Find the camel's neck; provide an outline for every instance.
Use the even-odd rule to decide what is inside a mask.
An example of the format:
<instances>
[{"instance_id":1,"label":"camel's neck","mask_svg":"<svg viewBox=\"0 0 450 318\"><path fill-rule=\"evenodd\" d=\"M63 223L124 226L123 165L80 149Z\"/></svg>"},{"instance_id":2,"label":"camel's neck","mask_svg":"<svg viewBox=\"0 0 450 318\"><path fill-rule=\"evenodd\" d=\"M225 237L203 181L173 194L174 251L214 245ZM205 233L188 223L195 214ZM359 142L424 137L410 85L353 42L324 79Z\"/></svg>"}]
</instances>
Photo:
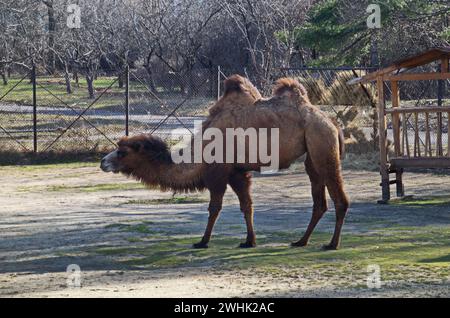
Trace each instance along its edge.
<instances>
[{"instance_id":1,"label":"camel's neck","mask_svg":"<svg viewBox=\"0 0 450 318\"><path fill-rule=\"evenodd\" d=\"M201 190L203 187L201 179L201 164L179 163L180 164L170 163L166 163L153 167L145 167L136 172L135 175L138 179L151 186L160 186L162 190L187 191Z\"/></svg>"}]
</instances>

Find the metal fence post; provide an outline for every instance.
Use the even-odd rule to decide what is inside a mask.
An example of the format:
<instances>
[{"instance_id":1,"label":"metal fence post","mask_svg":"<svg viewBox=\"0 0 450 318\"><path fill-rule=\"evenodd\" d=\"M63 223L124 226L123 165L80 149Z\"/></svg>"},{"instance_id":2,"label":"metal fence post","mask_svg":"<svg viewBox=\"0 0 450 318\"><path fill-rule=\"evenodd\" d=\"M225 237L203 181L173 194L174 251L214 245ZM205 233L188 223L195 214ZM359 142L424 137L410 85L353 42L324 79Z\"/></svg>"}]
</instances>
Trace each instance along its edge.
<instances>
[{"instance_id":1,"label":"metal fence post","mask_svg":"<svg viewBox=\"0 0 450 318\"><path fill-rule=\"evenodd\" d=\"M219 64L217 71L217 100L221 99L220 98L220 94L221 94L220 90L221 74L221 68Z\"/></svg>"},{"instance_id":2,"label":"metal fence post","mask_svg":"<svg viewBox=\"0 0 450 318\"><path fill-rule=\"evenodd\" d=\"M37 154L37 102L37 98L36 77L36 68L34 62L33 64L31 73L32 87L32 93L33 113L33 152Z\"/></svg>"},{"instance_id":3,"label":"metal fence post","mask_svg":"<svg viewBox=\"0 0 450 318\"><path fill-rule=\"evenodd\" d=\"M127 65L125 69L125 135L128 136L129 134L129 65Z\"/></svg>"}]
</instances>

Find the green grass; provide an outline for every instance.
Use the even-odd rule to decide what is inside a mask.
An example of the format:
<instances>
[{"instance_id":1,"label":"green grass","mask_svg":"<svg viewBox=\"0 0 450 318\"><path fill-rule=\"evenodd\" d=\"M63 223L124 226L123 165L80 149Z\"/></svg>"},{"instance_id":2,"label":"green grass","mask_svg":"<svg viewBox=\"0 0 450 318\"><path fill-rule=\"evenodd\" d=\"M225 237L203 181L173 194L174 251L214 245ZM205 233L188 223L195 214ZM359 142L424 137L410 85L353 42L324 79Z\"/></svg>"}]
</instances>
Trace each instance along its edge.
<instances>
[{"instance_id":1,"label":"green grass","mask_svg":"<svg viewBox=\"0 0 450 318\"><path fill-rule=\"evenodd\" d=\"M365 276L367 265L376 264L381 267L384 279L418 279L425 282L429 279L444 279L450 276L450 227L429 226L427 227L392 227L361 234L352 234L344 233L341 249L336 251L322 251L320 247L330 239L332 233L315 232L312 238L311 245L304 248L291 248L288 243L299 237L297 233L280 232L260 233L257 247L252 249L241 249L237 248L242 238L219 235L212 238L209 249L192 250L191 245L200 239L173 236L147 235L138 238L143 240L127 246L99 248L90 252L111 257L123 265L147 268L161 268L185 266L212 266L222 268L256 269L276 273L282 269L305 272L319 270L322 275L340 275L347 277L357 272ZM121 229L134 233L142 231L138 224Z\"/></svg>"},{"instance_id":2,"label":"green grass","mask_svg":"<svg viewBox=\"0 0 450 318\"><path fill-rule=\"evenodd\" d=\"M154 231L150 230L148 226L154 224L151 222L142 222L144 223L134 224L124 224L120 223L107 225L105 228L108 229L117 229L121 231L128 232L132 232L142 234L150 234L155 233ZM137 238L131 238L134 239L139 239Z\"/></svg>"},{"instance_id":3,"label":"green grass","mask_svg":"<svg viewBox=\"0 0 450 318\"><path fill-rule=\"evenodd\" d=\"M157 199L137 200L130 200L125 203L126 204L139 205L150 205L171 204L185 204L200 203L204 203L209 202L208 200L204 198L193 197L189 197L184 196L184 197L161 198Z\"/></svg>"},{"instance_id":4,"label":"green grass","mask_svg":"<svg viewBox=\"0 0 450 318\"><path fill-rule=\"evenodd\" d=\"M72 169L88 167L95 167L99 166L99 162L73 162L71 163L45 164L23 165L16 165L0 166L0 172L5 171L5 172L10 171L20 171L33 172L63 169Z\"/></svg>"},{"instance_id":5,"label":"green grass","mask_svg":"<svg viewBox=\"0 0 450 318\"><path fill-rule=\"evenodd\" d=\"M45 188L39 187L38 188L34 187L17 187L18 191L23 192L43 191L58 192L74 191L77 192L94 192L105 191L128 190L134 190L145 189L145 186L140 183L112 183L89 185L69 186L63 185L59 185L49 186Z\"/></svg>"},{"instance_id":6,"label":"green grass","mask_svg":"<svg viewBox=\"0 0 450 318\"><path fill-rule=\"evenodd\" d=\"M80 107L84 108L90 105L93 101L88 95L86 79L80 77L79 86L72 82L72 93L67 95L65 83L63 78L39 77L37 82L38 100L40 106L46 106L63 105L60 101L52 95L56 96L61 100L72 107ZM141 84L135 81L130 81L130 106L145 113L150 109L156 112L166 113L184 100L186 96L182 95L179 89L169 93L168 91L161 87L156 88L156 93L159 99L165 102L165 107L148 92L147 88ZM124 96L125 88L120 88L116 82L92 107L94 109L122 109L125 103ZM23 105L32 105L32 86L29 80L25 79L7 95L6 95L2 101ZM184 110L195 108L195 112L206 110L206 108L213 98L203 97L189 98L179 113L190 114ZM109 87L116 77L99 77L94 82L94 87L96 91L95 97L99 96L103 90ZM0 97L19 82L19 78L12 78L6 86L0 84ZM51 92L51 94L45 90L39 85L41 85ZM172 95L178 91L179 95Z\"/></svg>"},{"instance_id":7,"label":"green grass","mask_svg":"<svg viewBox=\"0 0 450 318\"><path fill-rule=\"evenodd\" d=\"M73 191L92 192L105 191L122 190L126 190L145 189L145 186L140 183L105 183L107 184L102 184L74 186L56 186L48 187L49 191Z\"/></svg>"},{"instance_id":8,"label":"green grass","mask_svg":"<svg viewBox=\"0 0 450 318\"><path fill-rule=\"evenodd\" d=\"M450 205L450 195L446 196L427 196L421 197L407 196L403 198L395 199L390 200L389 204L393 205L409 207L414 207L437 206L441 206Z\"/></svg>"}]
</instances>

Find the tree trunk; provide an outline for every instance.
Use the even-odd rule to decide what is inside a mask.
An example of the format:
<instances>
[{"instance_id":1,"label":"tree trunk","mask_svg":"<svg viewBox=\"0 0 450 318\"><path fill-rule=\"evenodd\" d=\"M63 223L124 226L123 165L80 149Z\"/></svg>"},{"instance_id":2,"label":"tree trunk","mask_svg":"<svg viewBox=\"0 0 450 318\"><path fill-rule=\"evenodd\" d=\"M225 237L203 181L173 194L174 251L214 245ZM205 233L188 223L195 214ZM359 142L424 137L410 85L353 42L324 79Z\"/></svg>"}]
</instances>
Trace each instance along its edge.
<instances>
[{"instance_id":1,"label":"tree trunk","mask_svg":"<svg viewBox=\"0 0 450 318\"><path fill-rule=\"evenodd\" d=\"M370 61L371 67L377 67L379 66L378 51L378 46L376 33L372 33L371 39L370 50Z\"/></svg>"},{"instance_id":2,"label":"tree trunk","mask_svg":"<svg viewBox=\"0 0 450 318\"><path fill-rule=\"evenodd\" d=\"M67 64L65 67L65 76L66 92L69 94L73 93L72 92L71 84L71 80L69 70Z\"/></svg>"},{"instance_id":3,"label":"tree trunk","mask_svg":"<svg viewBox=\"0 0 450 318\"><path fill-rule=\"evenodd\" d=\"M119 88L123 88L124 86L124 79L123 72L120 72L118 75L118 82Z\"/></svg>"},{"instance_id":4,"label":"tree trunk","mask_svg":"<svg viewBox=\"0 0 450 318\"><path fill-rule=\"evenodd\" d=\"M88 88L89 97L90 99L94 99L95 97L94 88L94 84L93 84L95 76L93 75L86 75L87 86Z\"/></svg>"},{"instance_id":5,"label":"tree trunk","mask_svg":"<svg viewBox=\"0 0 450 318\"><path fill-rule=\"evenodd\" d=\"M53 0L49 0L51 1L44 1L45 5L47 6L48 22L48 44L49 48L54 48L55 37L56 25L55 11L53 5ZM55 56L54 52L50 49L48 55L48 62L47 60L48 67L48 71L52 74L54 73L55 69Z\"/></svg>"},{"instance_id":6,"label":"tree trunk","mask_svg":"<svg viewBox=\"0 0 450 318\"><path fill-rule=\"evenodd\" d=\"M156 86L154 80L153 73L150 65L146 64L144 66L147 72L149 77L149 81L148 81L150 88L153 92L156 92Z\"/></svg>"},{"instance_id":7,"label":"tree trunk","mask_svg":"<svg viewBox=\"0 0 450 318\"><path fill-rule=\"evenodd\" d=\"M8 83L8 80L7 71L5 67L3 67L3 68L0 72L1 78L2 76L3 85L5 85L5 87Z\"/></svg>"},{"instance_id":8,"label":"tree trunk","mask_svg":"<svg viewBox=\"0 0 450 318\"><path fill-rule=\"evenodd\" d=\"M78 72L75 70L73 74L73 78L75 81L76 87L79 88L79 81Z\"/></svg>"},{"instance_id":9,"label":"tree trunk","mask_svg":"<svg viewBox=\"0 0 450 318\"><path fill-rule=\"evenodd\" d=\"M3 83L4 86L8 85L8 80L6 74L2 73L1 74L1 75Z\"/></svg>"}]
</instances>

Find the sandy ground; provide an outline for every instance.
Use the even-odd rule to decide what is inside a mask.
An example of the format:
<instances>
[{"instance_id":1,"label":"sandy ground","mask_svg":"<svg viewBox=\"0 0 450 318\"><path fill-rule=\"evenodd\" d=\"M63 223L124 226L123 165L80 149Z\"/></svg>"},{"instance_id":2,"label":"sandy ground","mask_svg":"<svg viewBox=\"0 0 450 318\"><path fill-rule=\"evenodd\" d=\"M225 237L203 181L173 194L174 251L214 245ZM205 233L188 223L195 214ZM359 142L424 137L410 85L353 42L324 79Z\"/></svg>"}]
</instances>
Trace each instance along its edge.
<instances>
[{"instance_id":1,"label":"sandy ground","mask_svg":"<svg viewBox=\"0 0 450 318\"><path fill-rule=\"evenodd\" d=\"M39 169L1 168L0 181L1 186L0 201L1 212L0 227L0 296L7 297L267 297L271 296L294 297L394 297L429 296L450 297L449 284L424 285L416 282L375 290L338 286L339 277L320 277L317 273L286 270L285 274L274 275L268 272L255 270L216 268L207 264L203 266L160 269L142 269L119 266L106 256L78 252L93 247L127 245L124 232L108 230L108 225L132 221L153 222L167 226L188 236L201 237L207 218L206 203L176 205L172 204L151 205L125 204L130 200L157 198L168 198L172 194L143 189L106 189L99 191L80 191L90 185L115 183L125 185L136 183L119 175L104 174L96 166L66 167L55 169ZM257 231L275 231L281 228L299 233L307 227L312 205L308 179L300 167L300 173L255 178L253 185ZM420 225L449 224L449 217L442 217L447 211L441 211L434 217L416 210L403 214L391 207L375 204L380 194L378 172L345 172L346 188L353 202L344 232L355 232L367 230L367 225L361 225L361 220L376 216L383 219L405 225ZM404 176L408 194L445 194L448 187L448 176L409 173ZM244 236L242 229L243 222L236 197L229 190L225 198L224 208L214 233ZM75 263L81 267L81 287L68 287L66 267ZM334 222L333 213L328 213L318 226L318 230L332 233Z\"/></svg>"}]
</instances>

